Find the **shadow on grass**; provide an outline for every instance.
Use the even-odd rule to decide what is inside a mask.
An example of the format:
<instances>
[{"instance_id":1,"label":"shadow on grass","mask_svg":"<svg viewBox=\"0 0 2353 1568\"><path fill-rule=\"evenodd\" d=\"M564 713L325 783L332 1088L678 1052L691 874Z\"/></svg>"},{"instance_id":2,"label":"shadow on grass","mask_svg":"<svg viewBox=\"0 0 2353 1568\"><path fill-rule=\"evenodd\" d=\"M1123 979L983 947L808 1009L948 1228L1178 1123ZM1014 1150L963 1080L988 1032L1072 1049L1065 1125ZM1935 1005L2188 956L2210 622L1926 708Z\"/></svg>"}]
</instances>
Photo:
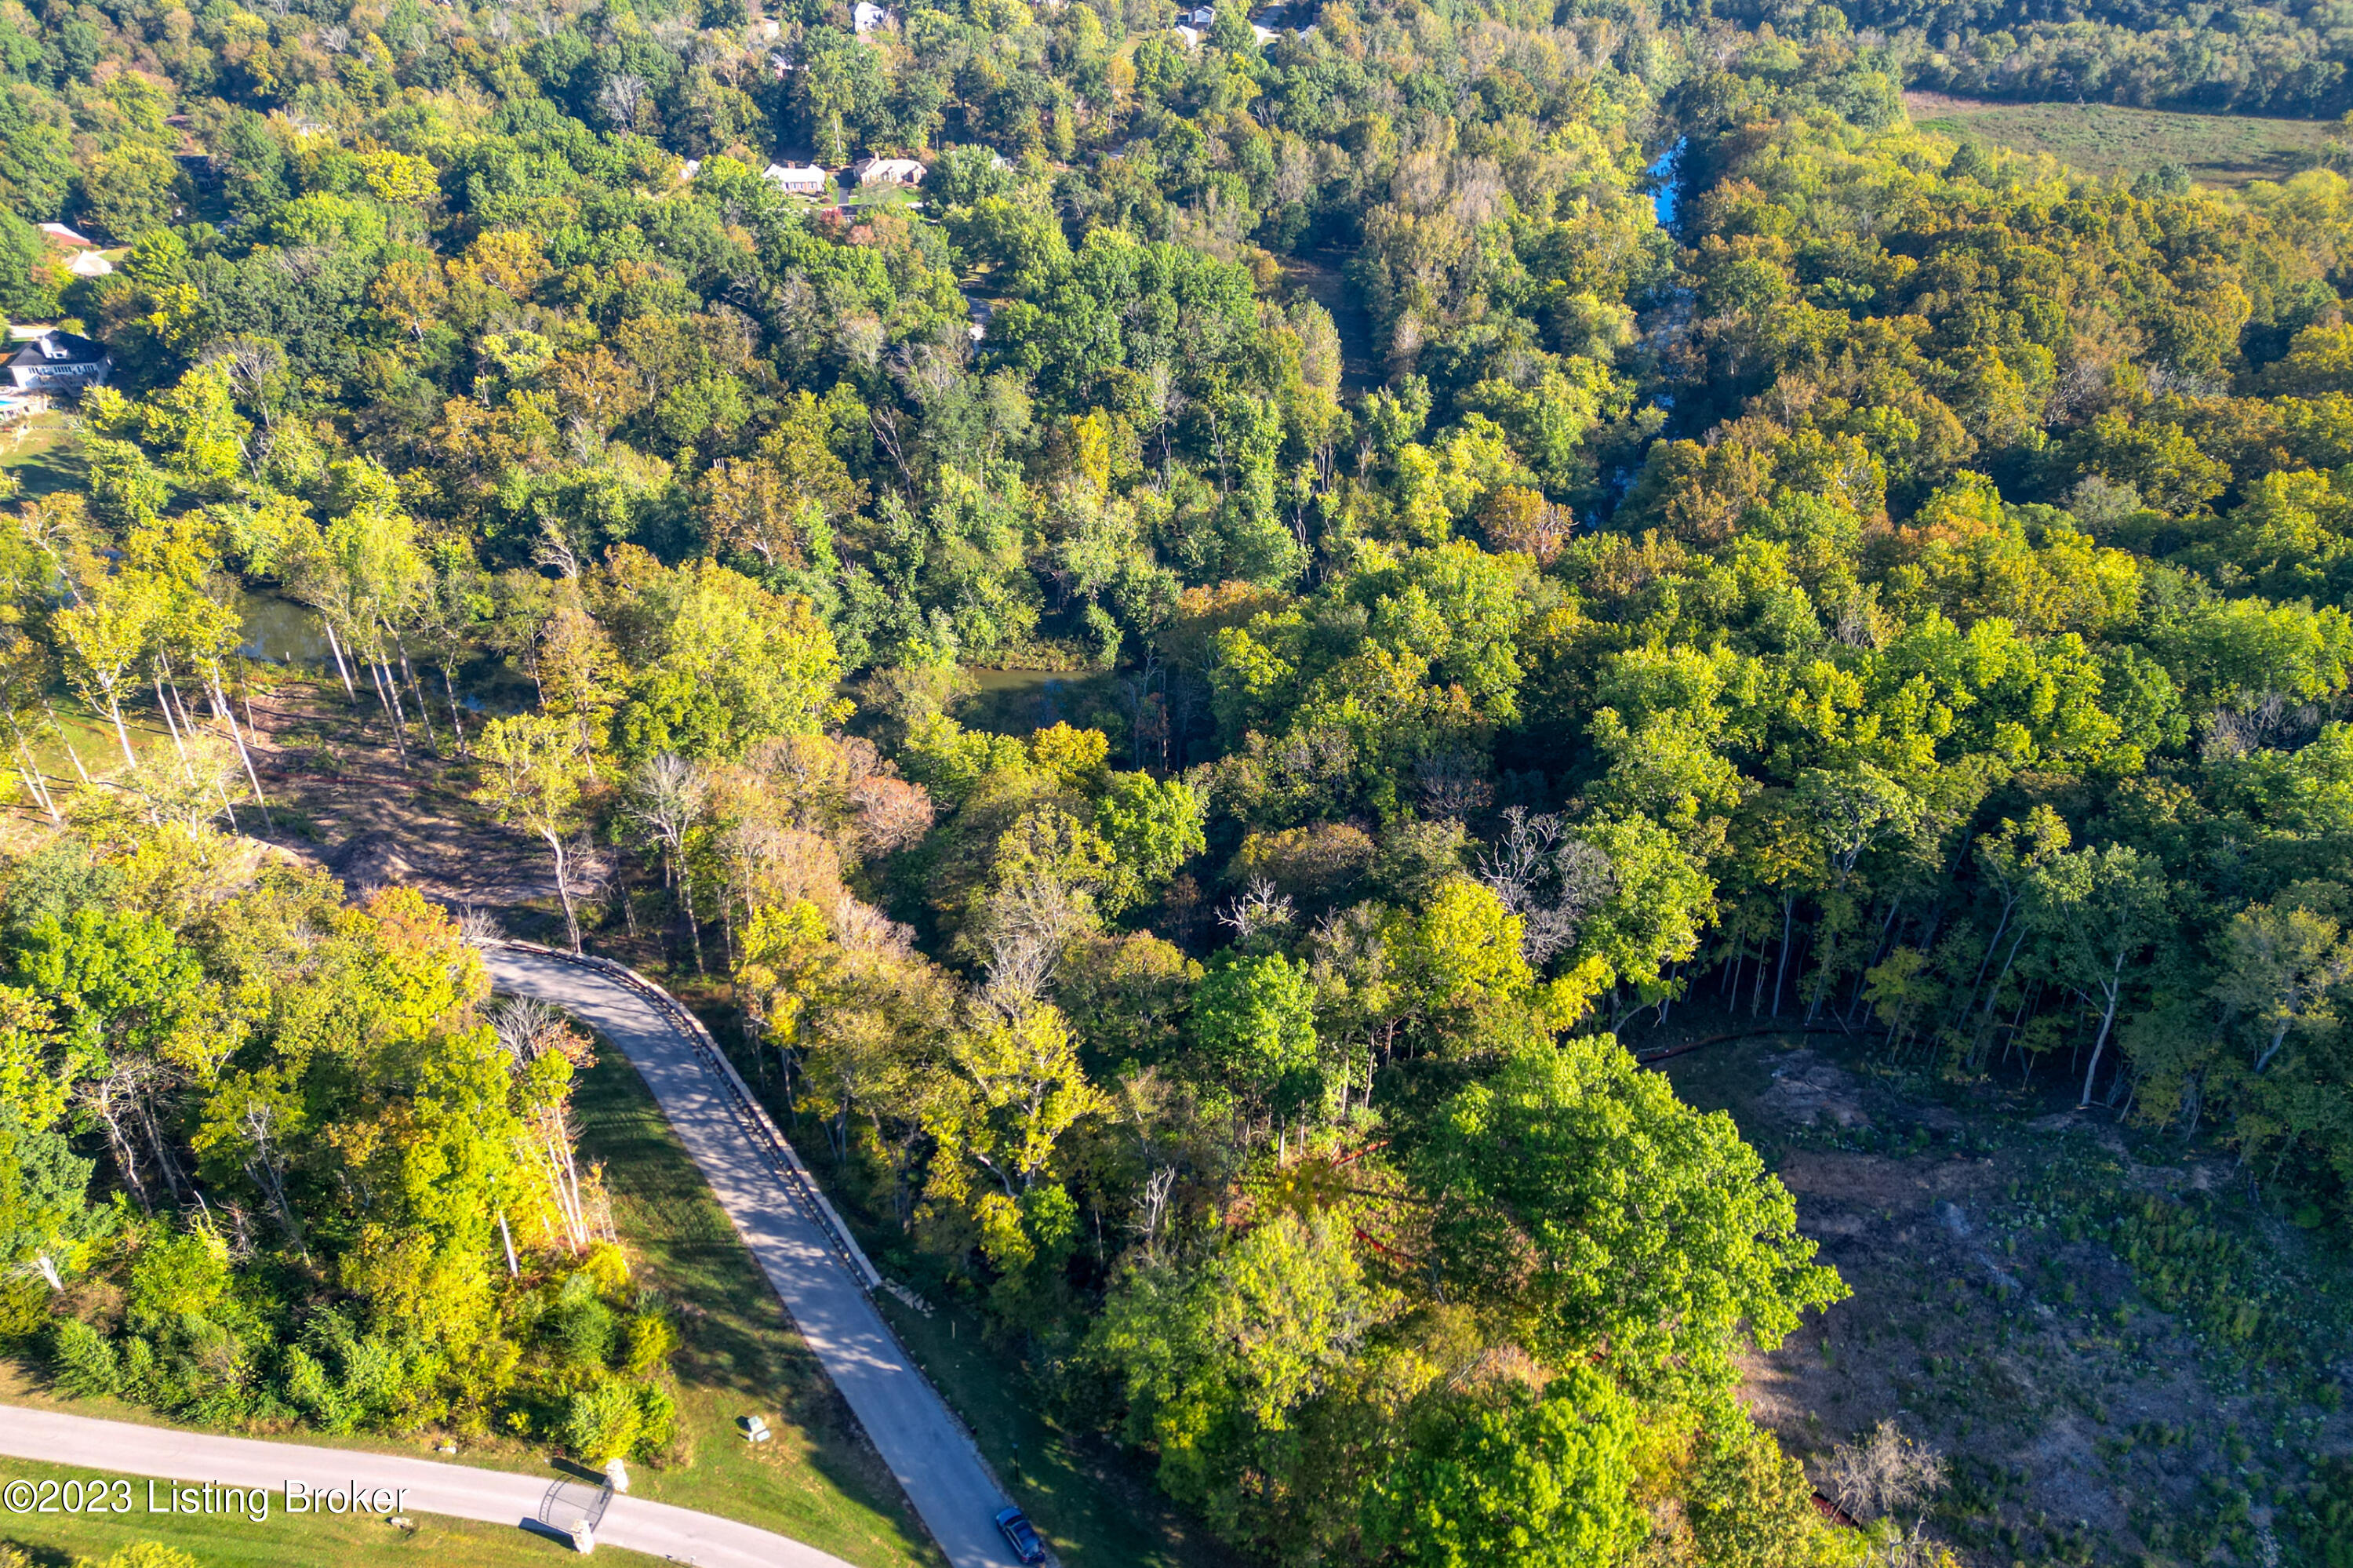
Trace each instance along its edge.
<instances>
[{"instance_id":1,"label":"shadow on grass","mask_svg":"<svg viewBox=\"0 0 2353 1568\"><path fill-rule=\"evenodd\" d=\"M86 462L78 440L69 434L42 428L30 440L38 446L29 452L0 443L0 467L19 482L24 499L36 500L61 492L81 488L86 482Z\"/></svg>"}]
</instances>

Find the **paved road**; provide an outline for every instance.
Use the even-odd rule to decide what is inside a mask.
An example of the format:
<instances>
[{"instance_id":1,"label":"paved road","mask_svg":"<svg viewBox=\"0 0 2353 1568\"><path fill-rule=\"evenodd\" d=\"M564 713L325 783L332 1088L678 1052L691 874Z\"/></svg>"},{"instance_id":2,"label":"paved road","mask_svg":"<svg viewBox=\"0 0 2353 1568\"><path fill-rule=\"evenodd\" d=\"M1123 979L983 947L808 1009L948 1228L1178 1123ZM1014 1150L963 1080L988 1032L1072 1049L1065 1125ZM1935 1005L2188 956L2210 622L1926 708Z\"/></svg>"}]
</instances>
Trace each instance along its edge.
<instances>
[{"instance_id":1,"label":"paved road","mask_svg":"<svg viewBox=\"0 0 2353 1568\"><path fill-rule=\"evenodd\" d=\"M649 1001L613 976L554 957L497 948L484 954L496 990L559 1004L620 1047L633 1063L781 1298L803 1337L844 1396L931 1533L956 1568L1020 1568L992 1522L1007 1501L965 1431L890 1331L816 1219L748 1141L734 1116L723 1081L698 1054L691 1039Z\"/></svg>"},{"instance_id":2,"label":"paved road","mask_svg":"<svg viewBox=\"0 0 2353 1568\"><path fill-rule=\"evenodd\" d=\"M126 1475L269 1490L269 1516L273 1523L287 1513L290 1480L306 1493L365 1493L351 1512L379 1517L396 1512L436 1514L526 1528L547 1523L565 1531L598 1489L586 1482L565 1483L558 1497L547 1478L416 1458L230 1437L11 1406L0 1410L0 1454ZM631 1497L614 1498L596 1532L598 1543L714 1568L851 1568L842 1560L786 1537L735 1521ZM145 1487L133 1487L132 1516L154 1521ZM332 1495L308 1511L333 1511Z\"/></svg>"}]
</instances>

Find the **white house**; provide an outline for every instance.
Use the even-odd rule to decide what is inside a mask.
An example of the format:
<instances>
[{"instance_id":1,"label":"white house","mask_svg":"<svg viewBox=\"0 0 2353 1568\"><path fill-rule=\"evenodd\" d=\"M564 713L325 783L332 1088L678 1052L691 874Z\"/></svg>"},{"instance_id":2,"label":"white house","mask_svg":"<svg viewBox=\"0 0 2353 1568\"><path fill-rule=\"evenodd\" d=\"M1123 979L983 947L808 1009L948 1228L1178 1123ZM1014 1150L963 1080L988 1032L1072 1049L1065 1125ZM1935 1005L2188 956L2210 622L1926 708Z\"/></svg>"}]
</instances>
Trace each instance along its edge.
<instances>
[{"instance_id":1,"label":"white house","mask_svg":"<svg viewBox=\"0 0 2353 1568\"><path fill-rule=\"evenodd\" d=\"M1204 36L1200 30L1190 26L1179 25L1174 29L1188 48L1198 48Z\"/></svg>"},{"instance_id":2,"label":"white house","mask_svg":"<svg viewBox=\"0 0 2353 1568\"><path fill-rule=\"evenodd\" d=\"M102 344L82 336L53 329L19 344L4 362L10 387L22 390L41 391L74 390L103 384L111 369L111 356Z\"/></svg>"},{"instance_id":3,"label":"white house","mask_svg":"<svg viewBox=\"0 0 2353 1568\"><path fill-rule=\"evenodd\" d=\"M62 223L44 222L37 227L51 245L67 249L96 248L96 242Z\"/></svg>"},{"instance_id":4,"label":"white house","mask_svg":"<svg viewBox=\"0 0 2353 1568\"><path fill-rule=\"evenodd\" d=\"M1255 40L1261 46L1272 45L1280 36L1275 30L1253 22L1251 26Z\"/></svg>"},{"instance_id":5,"label":"white house","mask_svg":"<svg viewBox=\"0 0 2353 1568\"><path fill-rule=\"evenodd\" d=\"M78 249L67 264L67 270L77 277L94 278L110 275L114 270L112 263L98 249Z\"/></svg>"},{"instance_id":6,"label":"white house","mask_svg":"<svg viewBox=\"0 0 2353 1568\"><path fill-rule=\"evenodd\" d=\"M889 9L870 0L858 0L852 11L854 31L861 35L892 25L892 14Z\"/></svg>"},{"instance_id":7,"label":"white house","mask_svg":"<svg viewBox=\"0 0 2353 1568\"><path fill-rule=\"evenodd\" d=\"M861 185L919 185L927 173L923 164L913 159L869 157L851 165Z\"/></svg>"},{"instance_id":8,"label":"white house","mask_svg":"<svg viewBox=\"0 0 2353 1568\"><path fill-rule=\"evenodd\" d=\"M807 196L822 196L827 192L830 177L826 170L817 165L788 165L772 163L763 172L762 178L776 185L787 194Z\"/></svg>"}]
</instances>

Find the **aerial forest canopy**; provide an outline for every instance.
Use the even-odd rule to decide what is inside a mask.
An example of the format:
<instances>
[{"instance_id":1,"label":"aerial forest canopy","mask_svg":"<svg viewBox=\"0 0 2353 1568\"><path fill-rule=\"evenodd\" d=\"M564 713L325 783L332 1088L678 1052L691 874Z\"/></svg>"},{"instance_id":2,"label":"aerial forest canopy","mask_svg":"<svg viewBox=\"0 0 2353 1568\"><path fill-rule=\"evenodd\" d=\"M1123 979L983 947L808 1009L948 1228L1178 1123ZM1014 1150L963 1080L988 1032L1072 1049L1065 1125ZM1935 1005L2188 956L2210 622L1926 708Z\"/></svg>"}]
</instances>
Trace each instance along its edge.
<instances>
[{"instance_id":1,"label":"aerial forest canopy","mask_svg":"<svg viewBox=\"0 0 2353 1568\"><path fill-rule=\"evenodd\" d=\"M1117 1434L1221 1537L1280 1563L1834 1564L1865 1551L1736 1401L1743 1361L1844 1294L1757 1152L1635 1065L1615 1033L1700 995L1739 1017L1867 1031L1885 1058L1961 1083L2001 1072L2143 1124L2210 1138L2337 1226L2353 1221L2353 1078L2337 1018L2352 972L2353 187L2326 170L2232 196L2100 181L1909 129L1905 28L2060 26L1960 10L1783 14L1334 0L1256 33L1237 6L1187 38L1154 4L913 7L860 34L842 7L543 6L0 3L0 310L102 341L115 371L78 404L83 481L20 498L1 547L0 711L47 842L8 863L0 923L0 1331L48 1357L64 1385L220 1425L512 1432L603 1456L665 1448L671 1322L633 1283L565 1108L586 1044L554 1017L491 1005L469 929L408 891L339 889L289 852L251 758L242 608L272 594L311 608L332 641L319 690L544 857L548 940L592 945L674 920L673 962L726 982L742 1046L892 1268L985 1308L1062 1420ZM1096 676L1063 723L1000 734L966 704L972 667ZM2344 67L2252 30L2245 103L2334 112ZM820 208L763 169L917 155L921 190ZM31 771L69 703L100 725L79 795ZM102 276L69 270L37 225L72 225L119 257ZM170 733L140 756L125 715Z\"/></svg>"}]
</instances>

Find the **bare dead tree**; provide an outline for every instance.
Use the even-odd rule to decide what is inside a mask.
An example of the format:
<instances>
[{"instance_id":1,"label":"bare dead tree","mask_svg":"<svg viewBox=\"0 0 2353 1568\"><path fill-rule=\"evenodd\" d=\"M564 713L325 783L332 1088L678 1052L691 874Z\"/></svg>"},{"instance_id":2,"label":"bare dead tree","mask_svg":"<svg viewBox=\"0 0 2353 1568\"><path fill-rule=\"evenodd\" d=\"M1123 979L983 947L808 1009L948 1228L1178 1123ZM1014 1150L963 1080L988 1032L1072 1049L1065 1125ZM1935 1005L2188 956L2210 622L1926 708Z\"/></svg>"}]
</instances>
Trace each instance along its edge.
<instances>
[{"instance_id":1,"label":"bare dead tree","mask_svg":"<svg viewBox=\"0 0 2353 1568\"><path fill-rule=\"evenodd\" d=\"M1257 933L1288 927L1296 916L1293 903L1289 895L1277 893L1271 882L1263 877L1253 877L1240 893L1228 902L1219 914L1219 922L1235 932L1238 940L1246 940Z\"/></svg>"},{"instance_id":2,"label":"bare dead tree","mask_svg":"<svg viewBox=\"0 0 2353 1568\"><path fill-rule=\"evenodd\" d=\"M1050 874L1012 878L990 894L978 931L987 970L981 999L1009 1020L1017 1017L1044 992L1071 942L1096 921L1092 904L1082 892Z\"/></svg>"},{"instance_id":3,"label":"bare dead tree","mask_svg":"<svg viewBox=\"0 0 2353 1568\"><path fill-rule=\"evenodd\" d=\"M619 73L607 79L598 95L600 104L606 108L617 126L626 129L634 127L636 110L648 92L648 84L644 78L629 73Z\"/></svg>"},{"instance_id":4,"label":"bare dead tree","mask_svg":"<svg viewBox=\"0 0 2353 1568\"><path fill-rule=\"evenodd\" d=\"M1860 1443L1837 1445L1827 1465L1824 1483L1827 1495L1851 1516L1869 1522L1915 1510L1925 1512L1926 1505L1946 1485L1947 1463L1938 1452L1911 1440L1893 1420L1882 1420Z\"/></svg>"},{"instance_id":5,"label":"bare dead tree","mask_svg":"<svg viewBox=\"0 0 2353 1568\"><path fill-rule=\"evenodd\" d=\"M107 1132L110 1150L115 1160L118 1174L144 1213L153 1213L137 1148L130 1133L133 1117L132 1105L136 1079L142 1069L136 1065L117 1064L105 1076L87 1079L76 1088L76 1099L97 1117Z\"/></svg>"},{"instance_id":6,"label":"bare dead tree","mask_svg":"<svg viewBox=\"0 0 2353 1568\"><path fill-rule=\"evenodd\" d=\"M249 1152L244 1163L247 1174L267 1195L299 1254L307 1259L309 1255L301 1224L294 1211L284 1184L286 1162L277 1144L281 1113L276 1102L261 1095L249 1095L238 1114L237 1126L244 1135Z\"/></svg>"},{"instance_id":7,"label":"bare dead tree","mask_svg":"<svg viewBox=\"0 0 2353 1568\"><path fill-rule=\"evenodd\" d=\"M461 940L470 947L480 949L502 940L502 933L495 916L479 906L469 905L460 909L458 919L458 928Z\"/></svg>"},{"instance_id":8,"label":"bare dead tree","mask_svg":"<svg viewBox=\"0 0 2353 1568\"><path fill-rule=\"evenodd\" d=\"M1425 809L1432 817L1461 820L1484 810L1493 800L1493 789L1482 773L1482 759L1466 751L1451 750L1428 754L1415 764L1417 785Z\"/></svg>"},{"instance_id":9,"label":"bare dead tree","mask_svg":"<svg viewBox=\"0 0 2353 1568\"><path fill-rule=\"evenodd\" d=\"M644 761L631 776L623 809L661 849L666 885L676 889L699 974L706 971L694 902L691 863L687 853L688 839L706 814L710 788L709 771L700 765L666 752Z\"/></svg>"},{"instance_id":10,"label":"bare dead tree","mask_svg":"<svg viewBox=\"0 0 2353 1568\"><path fill-rule=\"evenodd\" d=\"M1154 1171L1145 1182L1137 1204L1136 1217L1131 1225L1147 1258L1157 1259L1156 1238L1165 1219L1177 1172L1174 1165L1163 1165Z\"/></svg>"},{"instance_id":11,"label":"bare dead tree","mask_svg":"<svg viewBox=\"0 0 2353 1568\"><path fill-rule=\"evenodd\" d=\"M594 1181L584 1182L576 1162L575 1131L570 1126L567 1102L559 1097L540 1099L533 1107L526 1131L516 1139L527 1162L543 1177L552 1213L548 1214L550 1233L561 1236L575 1255L592 1244L600 1232ZM556 1008L534 999L520 998L501 1001L487 1014L496 1038L511 1057L511 1071L520 1080L529 1080L533 1062L549 1054L563 1055L578 1066L590 1059L590 1047Z\"/></svg>"},{"instance_id":12,"label":"bare dead tree","mask_svg":"<svg viewBox=\"0 0 2353 1568\"><path fill-rule=\"evenodd\" d=\"M1606 853L1588 842L1567 835L1565 819L1556 814L1533 815L1518 806L1504 810L1505 829L1495 843L1479 854L1477 878L1495 894L1507 911L1523 919L1522 956L1537 967L1572 946L1586 919L1615 889L1615 871Z\"/></svg>"}]
</instances>

